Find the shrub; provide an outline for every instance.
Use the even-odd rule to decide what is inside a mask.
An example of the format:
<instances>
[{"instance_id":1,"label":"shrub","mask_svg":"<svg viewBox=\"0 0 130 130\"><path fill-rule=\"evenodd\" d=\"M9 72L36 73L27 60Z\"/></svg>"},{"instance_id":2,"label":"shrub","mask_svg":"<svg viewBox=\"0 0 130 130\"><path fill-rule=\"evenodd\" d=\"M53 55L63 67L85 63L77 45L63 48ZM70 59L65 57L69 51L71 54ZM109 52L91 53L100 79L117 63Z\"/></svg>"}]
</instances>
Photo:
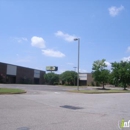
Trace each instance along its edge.
<instances>
[{"instance_id":1,"label":"shrub","mask_svg":"<svg viewBox=\"0 0 130 130\"><path fill-rule=\"evenodd\" d=\"M100 86L100 83L98 82L96 82L96 86Z\"/></svg>"},{"instance_id":2,"label":"shrub","mask_svg":"<svg viewBox=\"0 0 130 130\"><path fill-rule=\"evenodd\" d=\"M54 85L59 85L59 82L54 82L53 86Z\"/></svg>"},{"instance_id":3,"label":"shrub","mask_svg":"<svg viewBox=\"0 0 130 130\"><path fill-rule=\"evenodd\" d=\"M94 82L92 80L91 85L94 86L95 86Z\"/></svg>"}]
</instances>

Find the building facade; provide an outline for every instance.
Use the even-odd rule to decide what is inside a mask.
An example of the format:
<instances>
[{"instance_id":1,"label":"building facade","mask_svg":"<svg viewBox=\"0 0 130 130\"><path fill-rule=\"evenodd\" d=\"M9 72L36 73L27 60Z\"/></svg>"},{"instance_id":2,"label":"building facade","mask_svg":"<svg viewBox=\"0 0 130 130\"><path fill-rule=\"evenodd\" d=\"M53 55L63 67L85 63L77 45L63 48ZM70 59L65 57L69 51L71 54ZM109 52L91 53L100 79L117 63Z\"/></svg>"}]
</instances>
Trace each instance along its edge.
<instances>
[{"instance_id":1,"label":"building facade","mask_svg":"<svg viewBox=\"0 0 130 130\"><path fill-rule=\"evenodd\" d=\"M94 80L92 77L92 73L79 73L79 85L82 86L87 86L85 85L90 86Z\"/></svg>"},{"instance_id":2,"label":"building facade","mask_svg":"<svg viewBox=\"0 0 130 130\"><path fill-rule=\"evenodd\" d=\"M92 73L87 73L87 85L90 86L93 84L91 83L95 81L94 80L92 76Z\"/></svg>"},{"instance_id":3,"label":"building facade","mask_svg":"<svg viewBox=\"0 0 130 130\"><path fill-rule=\"evenodd\" d=\"M1 81L0 82L10 83L25 84L44 84L44 77L45 71L38 70L24 67L20 66L13 65L9 64L3 63L0 62L0 76L1 80L0 78Z\"/></svg>"}]
</instances>

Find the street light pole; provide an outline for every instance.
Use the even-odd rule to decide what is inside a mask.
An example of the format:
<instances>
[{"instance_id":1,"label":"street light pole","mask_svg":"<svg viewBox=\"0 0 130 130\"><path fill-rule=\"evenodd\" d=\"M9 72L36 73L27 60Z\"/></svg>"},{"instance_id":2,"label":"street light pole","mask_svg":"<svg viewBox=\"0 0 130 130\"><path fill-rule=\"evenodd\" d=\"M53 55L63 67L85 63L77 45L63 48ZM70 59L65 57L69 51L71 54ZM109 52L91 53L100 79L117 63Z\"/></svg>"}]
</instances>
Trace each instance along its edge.
<instances>
[{"instance_id":1,"label":"street light pole","mask_svg":"<svg viewBox=\"0 0 130 130\"><path fill-rule=\"evenodd\" d=\"M76 72L76 68L78 67L73 67L75 72ZM74 76L74 87L75 85L75 74Z\"/></svg>"},{"instance_id":2,"label":"street light pole","mask_svg":"<svg viewBox=\"0 0 130 130\"><path fill-rule=\"evenodd\" d=\"M79 92L79 60L80 48L80 38L75 38L74 41L78 41L78 66L77 79L77 89Z\"/></svg>"}]
</instances>

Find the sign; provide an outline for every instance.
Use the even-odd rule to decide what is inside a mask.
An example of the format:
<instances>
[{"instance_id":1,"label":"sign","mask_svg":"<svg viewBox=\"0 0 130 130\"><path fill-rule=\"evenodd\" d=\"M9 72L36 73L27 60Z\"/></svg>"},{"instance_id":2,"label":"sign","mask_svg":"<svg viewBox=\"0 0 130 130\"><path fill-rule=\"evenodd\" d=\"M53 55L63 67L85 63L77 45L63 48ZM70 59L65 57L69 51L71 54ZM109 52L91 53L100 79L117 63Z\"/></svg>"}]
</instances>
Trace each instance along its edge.
<instances>
[{"instance_id":1,"label":"sign","mask_svg":"<svg viewBox=\"0 0 130 130\"><path fill-rule=\"evenodd\" d=\"M54 66L47 66L46 69L46 71L57 71L58 69L58 67Z\"/></svg>"}]
</instances>

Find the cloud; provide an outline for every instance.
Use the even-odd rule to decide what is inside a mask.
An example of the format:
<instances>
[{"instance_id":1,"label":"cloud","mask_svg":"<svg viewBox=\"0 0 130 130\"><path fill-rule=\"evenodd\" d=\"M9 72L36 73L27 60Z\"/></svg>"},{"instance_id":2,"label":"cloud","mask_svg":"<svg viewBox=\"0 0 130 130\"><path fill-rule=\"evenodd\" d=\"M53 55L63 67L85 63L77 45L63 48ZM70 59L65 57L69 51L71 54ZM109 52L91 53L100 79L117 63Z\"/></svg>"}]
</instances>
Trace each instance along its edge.
<instances>
[{"instance_id":1,"label":"cloud","mask_svg":"<svg viewBox=\"0 0 130 130\"><path fill-rule=\"evenodd\" d=\"M108 10L109 10L109 14L113 17L114 17L120 13L118 12L121 12L124 8L125 7L121 5L119 8L115 6L110 7Z\"/></svg>"},{"instance_id":2,"label":"cloud","mask_svg":"<svg viewBox=\"0 0 130 130\"><path fill-rule=\"evenodd\" d=\"M19 37L15 37L14 40L15 40L19 43L26 42L28 41L28 39L24 37L18 38Z\"/></svg>"},{"instance_id":3,"label":"cloud","mask_svg":"<svg viewBox=\"0 0 130 130\"><path fill-rule=\"evenodd\" d=\"M122 58L123 61L130 61L130 56Z\"/></svg>"},{"instance_id":4,"label":"cloud","mask_svg":"<svg viewBox=\"0 0 130 130\"><path fill-rule=\"evenodd\" d=\"M54 34L58 37L61 37L62 38L68 42L70 42L75 41L73 40L77 37L76 36L67 34L68 33L63 33L62 31L58 31Z\"/></svg>"},{"instance_id":5,"label":"cloud","mask_svg":"<svg viewBox=\"0 0 130 130\"><path fill-rule=\"evenodd\" d=\"M59 51L55 51L51 49L44 49L46 50L42 50L43 55L51 57L55 57L60 58L65 57L65 54L64 54Z\"/></svg>"},{"instance_id":6,"label":"cloud","mask_svg":"<svg viewBox=\"0 0 130 130\"><path fill-rule=\"evenodd\" d=\"M111 63L106 61L105 60L105 64L109 67L111 66Z\"/></svg>"},{"instance_id":7,"label":"cloud","mask_svg":"<svg viewBox=\"0 0 130 130\"><path fill-rule=\"evenodd\" d=\"M24 41L28 41L28 39L23 37L22 40Z\"/></svg>"},{"instance_id":8,"label":"cloud","mask_svg":"<svg viewBox=\"0 0 130 130\"><path fill-rule=\"evenodd\" d=\"M127 52L130 52L130 45L127 49Z\"/></svg>"},{"instance_id":9,"label":"cloud","mask_svg":"<svg viewBox=\"0 0 130 130\"><path fill-rule=\"evenodd\" d=\"M42 49L42 54L46 56L53 57L61 58L66 56L64 55L66 54L61 53L63 52L52 50L54 49L44 49L42 48L46 48L44 39L41 37L33 36L31 39L31 45Z\"/></svg>"},{"instance_id":10,"label":"cloud","mask_svg":"<svg viewBox=\"0 0 130 130\"><path fill-rule=\"evenodd\" d=\"M31 39L31 45L35 47L41 48L45 48L45 42L43 38L41 37L33 36Z\"/></svg>"}]
</instances>

